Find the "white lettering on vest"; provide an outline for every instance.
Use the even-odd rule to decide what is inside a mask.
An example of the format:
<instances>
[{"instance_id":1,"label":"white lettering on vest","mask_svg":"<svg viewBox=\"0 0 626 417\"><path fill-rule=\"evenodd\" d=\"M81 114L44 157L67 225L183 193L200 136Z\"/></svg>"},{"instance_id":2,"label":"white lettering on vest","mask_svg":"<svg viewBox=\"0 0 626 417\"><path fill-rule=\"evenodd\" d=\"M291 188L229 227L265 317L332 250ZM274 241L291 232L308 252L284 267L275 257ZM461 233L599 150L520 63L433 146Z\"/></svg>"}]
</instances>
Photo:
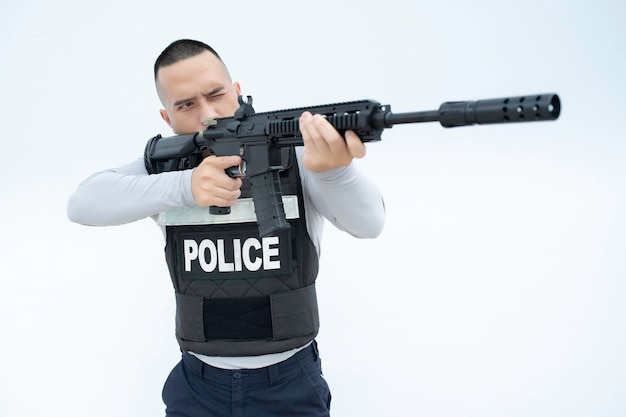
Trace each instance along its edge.
<instances>
[{"instance_id":1,"label":"white lettering on vest","mask_svg":"<svg viewBox=\"0 0 626 417\"><path fill-rule=\"evenodd\" d=\"M250 258L250 254L253 253L250 249L253 248L257 251L261 248L260 242L255 238L251 238L244 241L242 253L246 255L243 261L245 266L247 270L252 271L258 271L260 268L262 263L262 259L256 256L255 260Z\"/></svg>"},{"instance_id":2,"label":"white lettering on vest","mask_svg":"<svg viewBox=\"0 0 626 417\"><path fill-rule=\"evenodd\" d=\"M206 239L200 242L197 252L197 257L199 260L201 266L204 271L213 271L216 267L218 258L217 255L217 249L214 243L210 239ZM209 262L207 262L207 258L206 253L208 249L210 255L208 256ZM197 245L196 242L192 240L193 244ZM191 270L191 264L188 269ZM184 263L187 264L187 259Z\"/></svg>"},{"instance_id":3,"label":"white lettering on vest","mask_svg":"<svg viewBox=\"0 0 626 417\"><path fill-rule=\"evenodd\" d=\"M184 268L185 272L192 272L192 261L197 261L202 271L210 273L216 270L223 273L246 270L253 272L261 269L266 270L275 270L280 269L281 263L279 259L279 237L273 236L260 239L254 238L248 238L242 243L240 239L232 239L232 262L227 262L225 239L219 239L215 242L209 239L204 239L198 243L195 239L183 239Z\"/></svg>"}]
</instances>

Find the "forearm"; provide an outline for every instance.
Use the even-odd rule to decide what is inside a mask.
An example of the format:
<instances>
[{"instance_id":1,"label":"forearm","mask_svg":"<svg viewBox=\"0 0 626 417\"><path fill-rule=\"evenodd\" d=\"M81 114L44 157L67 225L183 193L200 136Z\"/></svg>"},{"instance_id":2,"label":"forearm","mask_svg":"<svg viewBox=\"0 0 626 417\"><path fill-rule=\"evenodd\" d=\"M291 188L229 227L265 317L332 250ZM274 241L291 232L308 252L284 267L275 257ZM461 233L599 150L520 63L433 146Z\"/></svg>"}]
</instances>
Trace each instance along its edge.
<instances>
[{"instance_id":1,"label":"forearm","mask_svg":"<svg viewBox=\"0 0 626 417\"><path fill-rule=\"evenodd\" d=\"M141 158L130 164L96 173L85 180L72 195L69 200L67 210L68 217L71 221L85 225L101 226L118 225L132 222L170 209L194 204L190 186L191 176L191 171L179 171L150 175L146 171Z\"/></svg>"},{"instance_id":2,"label":"forearm","mask_svg":"<svg viewBox=\"0 0 626 417\"><path fill-rule=\"evenodd\" d=\"M353 163L348 166L321 173L312 173L308 171L303 171L303 177L307 183L306 188L312 202L320 213L338 228L360 238L372 238L378 236L382 231L385 218L385 212L383 198L378 188L371 180L361 173ZM301 168L301 172L305 169Z\"/></svg>"}]
</instances>

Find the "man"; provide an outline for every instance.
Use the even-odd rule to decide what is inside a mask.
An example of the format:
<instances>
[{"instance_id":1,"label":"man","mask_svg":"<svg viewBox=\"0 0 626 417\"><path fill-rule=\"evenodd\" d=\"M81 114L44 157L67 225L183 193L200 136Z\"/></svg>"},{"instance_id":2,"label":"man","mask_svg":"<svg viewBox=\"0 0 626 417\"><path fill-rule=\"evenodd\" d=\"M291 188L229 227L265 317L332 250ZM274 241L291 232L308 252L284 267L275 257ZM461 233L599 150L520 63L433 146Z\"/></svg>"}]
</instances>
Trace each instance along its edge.
<instances>
[{"instance_id":1,"label":"man","mask_svg":"<svg viewBox=\"0 0 626 417\"><path fill-rule=\"evenodd\" d=\"M242 162L239 156L208 156L193 169L149 175L143 158L124 166L94 174L83 182L68 201L68 217L79 224L104 226L123 224L151 216L163 227L166 240L166 256L176 295L176 335L182 351L182 359L168 377L163 392L167 416L328 416L330 406L330 392L323 378L315 339L319 325L315 289L322 228L325 218L341 229L359 238L373 238L381 232L384 221L384 205L378 189L356 169L351 160L365 156L365 147L354 132L346 132L344 139L322 116L303 112L299 121L305 147L282 152L285 169L281 176L284 198L294 200L297 209L287 215L291 228L274 236L259 238L254 217L244 203L250 196L249 185L245 179L229 177L224 170ZM177 135L205 130L204 120L232 116L239 106L240 84L232 81L224 62L210 46L194 40L179 40L169 45L158 58L154 67L156 88L163 107L161 116ZM188 222L188 212L210 206L231 207L239 213L237 219L211 214L201 209L201 221Z\"/></svg>"}]
</instances>

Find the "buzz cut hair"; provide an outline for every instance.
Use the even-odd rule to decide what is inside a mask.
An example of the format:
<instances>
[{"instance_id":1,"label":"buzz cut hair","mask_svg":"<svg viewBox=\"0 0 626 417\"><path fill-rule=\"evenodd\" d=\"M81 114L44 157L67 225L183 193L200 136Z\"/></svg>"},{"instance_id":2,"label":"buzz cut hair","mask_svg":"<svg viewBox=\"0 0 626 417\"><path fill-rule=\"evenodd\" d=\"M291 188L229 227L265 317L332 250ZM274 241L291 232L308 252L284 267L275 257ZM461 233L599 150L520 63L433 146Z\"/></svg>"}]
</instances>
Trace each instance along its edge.
<instances>
[{"instance_id":1,"label":"buzz cut hair","mask_svg":"<svg viewBox=\"0 0 626 417\"><path fill-rule=\"evenodd\" d=\"M183 60L200 54L207 51L215 55L219 60L223 62L221 58L213 48L205 43L196 40L188 39L181 39L173 42L165 48L155 61L154 68L154 79L157 80L158 72L160 68L171 65Z\"/></svg>"}]
</instances>

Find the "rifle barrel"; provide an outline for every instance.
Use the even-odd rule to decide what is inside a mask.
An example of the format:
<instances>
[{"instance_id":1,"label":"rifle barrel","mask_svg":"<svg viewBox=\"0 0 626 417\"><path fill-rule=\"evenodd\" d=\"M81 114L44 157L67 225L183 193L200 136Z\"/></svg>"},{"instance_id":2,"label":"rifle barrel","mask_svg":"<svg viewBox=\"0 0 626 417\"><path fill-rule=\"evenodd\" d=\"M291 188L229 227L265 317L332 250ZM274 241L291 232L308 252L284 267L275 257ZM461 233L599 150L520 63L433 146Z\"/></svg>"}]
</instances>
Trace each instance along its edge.
<instances>
[{"instance_id":1,"label":"rifle barrel","mask_svg":"<svg viewBox=\"0 0 626 417\"><path fill-rule=\"evenodd\" d=\"M533 95L480 100L476 101L459 101L443 103L438 110L394 114L390 112L374 116L374 127L390 127L395 124L429 122L438 121L444 127L453 127L477 124L490 124L555 120L559 117L561 109L561 103L558 95L553 93L546 93Z\"/></svg>"},{"instance_id":2,"label":"rifle barrel","mask_svg":"<svg viewBox=\"0 0 626 417\"><path fill-rule=\"evenodd\" d=\"M414 123L431 122L439 121L440 117L439 115L439 111L435 110L429 111L408 112L404 113L391 113L387 114L384 121L387 126L398 124Z\"/></svg>"}]
</instances>

